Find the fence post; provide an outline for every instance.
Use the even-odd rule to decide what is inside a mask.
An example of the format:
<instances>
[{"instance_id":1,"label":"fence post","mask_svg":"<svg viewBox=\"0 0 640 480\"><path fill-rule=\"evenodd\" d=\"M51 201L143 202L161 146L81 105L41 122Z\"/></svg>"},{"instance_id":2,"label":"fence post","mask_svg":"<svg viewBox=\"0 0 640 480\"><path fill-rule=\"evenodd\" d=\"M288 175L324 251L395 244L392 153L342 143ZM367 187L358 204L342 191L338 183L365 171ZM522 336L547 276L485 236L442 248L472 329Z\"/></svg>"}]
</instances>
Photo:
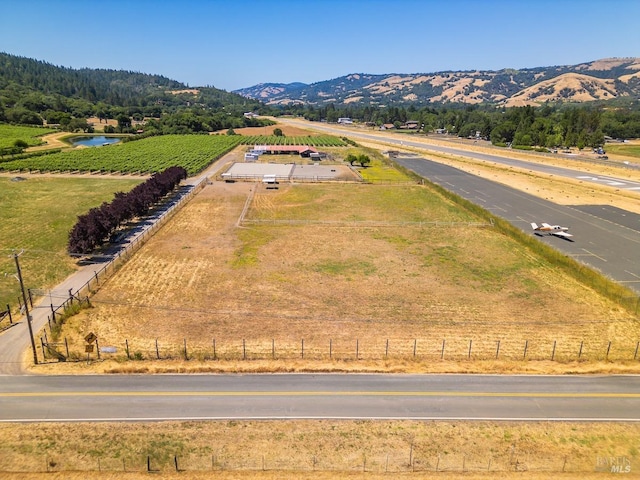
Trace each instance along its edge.
<instances>
[{"instance_id":1,"label":"fence post","mask_svg":"<svg viewBox=\"0 0 640 480\"><path fill-rule=\"evenodd\" d=\"M525 343L523 358L524 359L526 359L526 357L528 346L528 340L526 340Z\"/></svg>"},{"instance_id":2,"label":"fence post","mask_svg":"<svg viewBox=\"0 0 640 480\"><path fill-rule=\"evenodd\" d=\"M410 445L409 463L409 466L412 466L413 462L413 441Z\"/></svg>"},{"instance_id":3,"label":"fence post","mask_svg":"<svg viewBox=\"0 0 640 480\"><path fill-rule=\"evenodd\" d=\"M187 345L186 338L184 338L184 358L185 360L189 360L188 356Z\"/></svg>"},{"instance_id":4,"label":"fence post","mask_svg":"<svg viewBox=\"0 0 640 480\"><path fill-rule=\"evenodd\" d=\"M243 360L246 360L246 342L244 338L243 341Z\"/></svg>"},{"instance_id":5,"label":"fence post","mask_svg":"<svg viewBox=\"0 0 640 480\"><path fill-rule=\"evenodd\" d=\"M7 310L9 318L10 324L12 324L12 315L11 310L9 304L7 304Z\"/></svg>"},{"instance_id":6,"label":"fence post","mask_svg":"<svg viewBox=\"0 0 640 480\"><path fill-rule=\"evenodd\" d=\"M606 359L607 361L609 356L611 345L611 343L613 342L609 341L608 344L606 355Z\"/></svg>"},{"instance_id":7,"label":"fence post","mask_svg":"<svg viewBox=\"0 0 640 480\"><path fill-rule=\"evenodd\" d=\"M494 358L498 359L499 355L500 347L500 340L498 340L497 343L496 353L496 357Z\"/></svg>"},{"instance_id":8,"label":"fence post","mask_svg":"<svg viewBox=\"0 0 640 480\"><path fill-rule=\"evenodd\" d=\"M160 359L159 352L158 341L157 337L155 340L156 354L157 359Z\"/></svg>"},{"instance_id":9,"label":"fence post","mask_svg":"<svg viewBox=\"0 0 640 480\"><path fill-rule=\"evenodd\" d=\"M304 359L304 339L301 339L301 358Z\"/></svg>"},{"instance_id":10,"label":"fence post","mask_svg":"<svg viewBox=\"0 0 640 480\"><path fill-rule=\"evenodd\" d=\"M125 347L128 360L130 360L130 354L129 350L128 339L125 339Z\"/></svg>"},{"instance_id":11,"label":"fence post","mask_svg":"<svg viewBox=\"0 0 640 480\"><path fill-rule=\"evenodd\" d=\"M442 361L444 357L445 347L445 339L443 339L441 353L441 359Z\"/></svg>"},{"instance_id":12,"label":"fence post","mask_svg":"<svg viewBox=\"0 0 640 480\"><path fill-rule=\"evenodd\" d=\"M636 348L634 354L634 360L636 360L639 347L640 347L640 342L637 342Z\"/></svg>"},{"instance_id":13,"label":"fence post","mask_svg":"<svg viewBox=\"0 0 640 480\"><path fill-rule=\"evenodd\" d=\"M584 341L581 341L578 357L580 360L582 353L583 349L583 345Z\"/></svg>"},{"instance_id":14,"label":"fence post","mask_svg":"<svg viewBox=\"0 0 640 480\"><path fill-rule=\"evenodd\" d=\"M386 341L385 354L385 358L389 357L388 356L389 342L388 338Z\"/></svg>"},{"instance_id":15,"label":"fence post","mask_svg":"<svg viewBox=\"0 0 640 480\"><path fill-rule=\"evenodd\" d=\"M556 340L554 340L552 353L551 358L552 361L554 361L555 354L556 348Z\"/></svg>"},{"instance_id":16,"label":"fence post","mask_svg":"<svg viewBox=\"0 0 640 480\"><path fill-rule=\"evenodd\" d=\"M31 308L33 309L33 305L32 294L30 287L28 290L28 296Z\"/></svg>"},{"instance_id":17,"label":"fence post","mask_svg":"<svg viewBox=\"0 0 640 480\"><path fill-rule=\"evenodd\" d=\"M468 356L469 361L471 357L472 345L472 340L470 340L469 343Z\"/></svg>"},{"instance_id":18,"label":"fence post","mask_svg":"<svg viewBox=\"0 0 640 480\"><path fill-rule=\"evenodd\" d=\"M41 342L41 346L43 354L43 357L46 361L47 355L46 357L46 352L43 338L41 336L40 338Z\"/></svg>"},{"instance_id":19,"label":"fence post","mask_svg":"<svg viewBox=\"0 0 640 480\"><path fill-rule=\"evenodd\" d=\"M216 340L214 337L213 342L213 348L214 360L217 360L216 343Z\"/></svg>"},{"instance_id":20,"label":"fence post","mask_svg":"<svg viewBox=\"0 0 640 480\"><path fill-rule=\"evenodd\" d=\"M417 347L417 339L414 339L414 340L413 357L415 358L416 357Z\"/></svg>"},{"instance_id":21,"label":"fence post","mask_svg":"<svg viewBox=\"0 0 640 480\"><path fill-rule=\"evenodd\" d=\"M67 337L65 337L65 345L66 355L68 359L69 357L69 349L68 344Z\"/></svg>"}]
</instances>

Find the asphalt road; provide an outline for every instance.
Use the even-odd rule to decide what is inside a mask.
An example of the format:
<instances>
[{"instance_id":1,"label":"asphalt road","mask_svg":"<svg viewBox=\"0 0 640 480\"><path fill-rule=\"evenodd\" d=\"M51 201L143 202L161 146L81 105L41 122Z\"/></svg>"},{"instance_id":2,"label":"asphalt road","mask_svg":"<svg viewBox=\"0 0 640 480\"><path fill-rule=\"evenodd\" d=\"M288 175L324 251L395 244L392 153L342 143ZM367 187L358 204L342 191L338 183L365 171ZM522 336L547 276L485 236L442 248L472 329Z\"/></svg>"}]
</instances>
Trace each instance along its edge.
<instances>
[{"instance_id":1,"label":"asphalt road","mask_svg":"<svg viewBox=\"0 0 640 480\"><path fill-rule=\"evenodd\" d=\"M577 260L591 266L610 278L640 293L640 215L611 207L605 206L565 206L556 204L501 184L490 181L440 163L416 157L395 159L399 164L484 208L493 214L505 219L525 232L535 235L530 226L530 222L557 224L568 227L573 236L571 241L547 235L539 237L541 241L547 243Z\"/></svg>"},{"instance_id":2,"label":"asphalt road","mask_svg":"<svg viewBox=\"0 0 640 480\"><path fill-rule=\"evenodd\" d=\"M0 376L0 422L78 421L141 421L239 419L401 419L592 421L640 421L640 381L635 376L579 376L433 375L329 374L264 374L260 375L194 375L58 376Z\"/></svg>"},{"instance_id":3,"label":"asphalt road","mask_svg":"<svg viewBox=\"0 0 640 480\"><path fill-rule=\"evenodd\" d=\"M640 182L609 176L595 176L580 169L580 163L575 156L561 156L572 168L549 165L507 157L508 151L501 150L500 155L496 154L484 153L462 148L457 148L454 144L450 146L437 145L423 141L417 141L406 135L387 133L381 133L373 134L360 131L355 128L338 127L314 122L303 122L296 120L281 119L282 122L340 136L347 136L356 140L363 140L380 143L394 144L400 147L406 146L434 152L457 155L478 160L527 169L538 172L571 179L576 179L586 183L591 183L610 186L622 190L628 190L640 192Z\"/></svg>"}]
</instances>

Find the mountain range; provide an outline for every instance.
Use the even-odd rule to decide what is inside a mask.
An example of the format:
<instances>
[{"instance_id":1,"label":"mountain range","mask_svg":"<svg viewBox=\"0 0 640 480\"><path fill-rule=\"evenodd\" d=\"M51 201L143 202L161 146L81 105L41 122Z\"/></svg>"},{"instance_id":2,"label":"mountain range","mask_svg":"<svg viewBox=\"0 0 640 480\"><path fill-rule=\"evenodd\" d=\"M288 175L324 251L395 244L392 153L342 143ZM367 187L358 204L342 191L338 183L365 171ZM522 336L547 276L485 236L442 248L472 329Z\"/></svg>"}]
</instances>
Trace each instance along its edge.
<instances>
[{"instance_id":1,"label":"mountain range","mask_svg":"<svg viewBox=\"0 0 640 480\"><path fill-rule=\"evenodd\" d=\"M623 98L636 99L640 98L640 58L625 58L602 59L570 66L558 66L521 69L505 69L494 71L446 71L434 73L406 74L372 74L356 73L329 80L308 84L298 82L286 84L278 83L264 83L233 91L243 96L261 101L269 105L285 105L298 104L322 106L327 104L346 105L350 104L367 105L414 104L419 105L457 103L475 104L480 103L491 103L507 107L530 105L539 105L549 102L576 103L613 100Z\"/></svg>"}]
</instances>

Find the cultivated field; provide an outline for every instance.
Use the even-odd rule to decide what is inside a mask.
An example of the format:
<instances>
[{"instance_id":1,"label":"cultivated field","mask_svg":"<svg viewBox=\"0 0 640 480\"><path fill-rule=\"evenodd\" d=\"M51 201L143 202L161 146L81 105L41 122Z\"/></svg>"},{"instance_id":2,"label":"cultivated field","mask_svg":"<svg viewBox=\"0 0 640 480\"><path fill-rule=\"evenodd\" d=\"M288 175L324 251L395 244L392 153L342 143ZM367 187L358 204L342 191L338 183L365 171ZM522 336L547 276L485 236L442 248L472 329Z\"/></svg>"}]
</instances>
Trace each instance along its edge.
<instances>
[{"instance_id":1,"label":"cultivated field","mask_svg":"<svg viewBox=\"0 0 640 480\"><path fill-rule=\"evenodd\" d=\"M98 335L101 345L117 346L115 359L94 366L102 371L225 370L330 370L441 371L441 360L466 360L465 365L449 367L453 370L522 370L521 360L591 361L632 359L640 333L639 319L560 272L554 266L422 185L282 185L276 192L251 184L210 184L109 281L93 299L94 307L72 318L61 332L77 352L84 347L84 335L91 330ZM118 363L127 357L140 360L162 358L162 362ZM237 224L246 204L245 223ZM65 368L91 369L85 363ZM543 312L562 312L561 318ZM473 359L482 367L468 367ZM508 364L491 363L498 357ZM578 368L567 363L566 370Z\"/></svg>"},{"instance_id":2,"label":"cultivated field","mask_svg":"<svg viewBox=\"0 0 640 480\"><path fill-rule=\"evenodd\" d=\"M153 173L162 171L172 166L182 166L192 175L199 172L225 153L234 148L240 142L241 136L174 135L151 137L135 141L103 147L85 148L0 163L0 170L9 171L71 172L126 173Z\"/></svg>"},{"instance_id":3,"label":"cultivated field","mask_svg":"<svg viewBox=\"0 0 640 480\"><path fill-rule=\"evenodd\" d=\"M43 141L41 137L46 134L54 132L56 130L40 127L36 127L18 126L0 123L0 149L13 146L16 140L21 140L25 142L30 146L40 145Z\"/></svg>"}]
</instances>

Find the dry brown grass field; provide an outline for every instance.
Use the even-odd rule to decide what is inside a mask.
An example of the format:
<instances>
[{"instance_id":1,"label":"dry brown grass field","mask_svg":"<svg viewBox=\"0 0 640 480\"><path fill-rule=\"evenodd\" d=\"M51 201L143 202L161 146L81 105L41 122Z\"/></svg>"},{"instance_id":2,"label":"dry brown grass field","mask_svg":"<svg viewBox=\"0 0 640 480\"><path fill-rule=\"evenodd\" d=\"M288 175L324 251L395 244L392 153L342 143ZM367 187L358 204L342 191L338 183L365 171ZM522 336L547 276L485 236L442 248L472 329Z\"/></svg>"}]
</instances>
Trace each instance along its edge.
<instances>
[{"instance_id":1,"label":"dry brown grass field","mask_svg":"<svg viewBox=\"0 0 640 480\"><path fill-rule=\"evenodd\" d=\"M639 466L640 426L636 424L483 422L409 421L342 421L321 420L292 422L272 421L166 422L144 423L95 423L0 425L0 470L2 479L57 478L71 479L110 478L138 479L151 477L173 478L271 479L276 478L350 478L353 474L370 478L431 478L436 474L445 478L522 478L531 479L554 478L595 478L611 474L607 464L612 458L631 465L630 476L637 478ZM147 474L147 464L155 472ZM176 472L176 457L180 473Z\"/></svg>"},{"instance_id":2,"label":"dry brown grass field","mask_svg":"<svg viewBox=\"0 0 640 480\"><path fill-rule=\"evenodd\" d=\"M116 346L118 352L99 363L66 363L64 370L120 372L137 371L462 371L613 371L637 371L633 356L640 333L637 317L591 291L517 243L490 228L467 223L480 221L423 186L343 185L283 185L275 192L254 184L214 182L205 188L103 286L93 298L93 307L70 319L62 331L73 352L84 351L84 336L90 331L97 334L101 346ZM258 223L237 224L248 200L246 220ZM126 341L132 359L147 361L124 363ZM60 365L38 367L38 371L63 371ZM561 318L544 312L562 312ZM608 341L613 343L607 358Z\"/></svg>"}]
</instances>

